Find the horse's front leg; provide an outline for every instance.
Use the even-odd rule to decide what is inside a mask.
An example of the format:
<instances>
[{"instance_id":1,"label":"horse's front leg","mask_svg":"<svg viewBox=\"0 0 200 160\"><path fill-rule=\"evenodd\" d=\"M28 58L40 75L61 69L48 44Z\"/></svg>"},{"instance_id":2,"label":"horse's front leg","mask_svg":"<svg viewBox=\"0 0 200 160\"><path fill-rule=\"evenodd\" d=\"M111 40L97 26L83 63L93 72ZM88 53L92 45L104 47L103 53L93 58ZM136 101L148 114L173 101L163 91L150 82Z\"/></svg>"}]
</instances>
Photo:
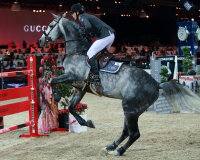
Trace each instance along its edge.
<instances>
[{"instance_id":1,"label":"horse's front leg","mask_svg":"<svg viewBox=\"0 0 200 160\"><path fill-rule=\"evenodd\" d=\"M64 74L62 75L52 79L51 84L52 87L52 91L54 95L54 100L57 102L59 102L61 98L57 90L56 85L56 84L60 83L64 83L64 82L68 84L71 84L75 81L77 81L77 77L75 78L73 74Z\"/></svg>"},{"instance_id":2,"label":"horse's front leg","mask_svg":"<svg viewBox=\"0 0 200 160\"><path fill-rule=\"evenodd\" d=\"M90 120L89 120L86 122L80 115L76 113L76 106L81 100L85 94L87 92L84 92L78 89L76 89L72 98L71 102L69 106L69 110L71 114L75 117L79 124L85 126L92 128L96 128L95 127L92 121Z\"/></svg>"}]
</instances>

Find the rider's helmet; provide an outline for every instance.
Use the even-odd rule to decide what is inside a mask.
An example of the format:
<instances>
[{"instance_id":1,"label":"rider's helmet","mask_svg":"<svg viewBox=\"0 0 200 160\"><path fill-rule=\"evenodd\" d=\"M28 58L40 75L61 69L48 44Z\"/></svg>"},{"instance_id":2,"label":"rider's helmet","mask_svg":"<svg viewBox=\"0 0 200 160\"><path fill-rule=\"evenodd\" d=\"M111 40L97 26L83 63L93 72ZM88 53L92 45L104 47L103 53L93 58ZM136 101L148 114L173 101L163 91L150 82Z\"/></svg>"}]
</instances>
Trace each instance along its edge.
<instances>
[{"instance_id":1,"label":"rider's helmet","mask_svg":"<svg viewBox=\"0 0 200 160\"><path fill-rule=\"evenodd\" d=\"M71 7L70 13L75 12L80 12L81 14L85 12L85 10L84 6L79 3L75 4Z\"/></svg>"}]
</instances>

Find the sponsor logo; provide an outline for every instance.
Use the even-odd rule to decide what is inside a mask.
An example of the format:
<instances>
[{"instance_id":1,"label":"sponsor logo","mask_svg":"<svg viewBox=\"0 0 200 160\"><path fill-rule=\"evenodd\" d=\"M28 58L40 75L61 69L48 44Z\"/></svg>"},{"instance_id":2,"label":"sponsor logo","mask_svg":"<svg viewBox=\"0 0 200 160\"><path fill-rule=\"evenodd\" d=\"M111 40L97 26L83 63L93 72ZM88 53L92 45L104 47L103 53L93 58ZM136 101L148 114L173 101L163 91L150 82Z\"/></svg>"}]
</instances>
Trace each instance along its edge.
<instances>
[{"instance_id":1,"label":"sponsor logo","mask_svg":"<svg viewBox=\"0 0 200 160\"><path fill-rule=\"evenodd\" d=\"M173 57L165 58L160 58L158 57L159 60L164 61L173 61L175 59Z\"/></svg>"},{"instance_id":2,"label":"sponsor logo","mask_svg":"<svg viewBox=\"0 0 200 160\"><path fill-rule=\"evenodd\" d=\"M0 73L0 77L7 77L8 75L8 73Z\"/></svg>"},{"instance_id":3,"label":"sponsor logo","mask_svg":"<svg viewBox=\"0 0 200 160\"><path fill-rule=\"evenodd\" d=\"M179 77L179 79L182 79L186 81L193 81L195 79L188 77Z\"/></svg>"},{"instance_id":4,"label":"sponsor logo","mask_svg":"<svg viewBox=\"0 0 200 160\"><path fill-rule=\"evenodd\" d=\"M40 31L44 32L47 28L47 26L43 25L44 26L38 25L25 25L24 27L24 31L27 32L42 32Z\"/></svg>"},{"instance_id":5,"label":"sponsor logo","mask_svg":"<svg viewBox=\"0 0 200 160\"><path fill-rule=\"evenodd\" d=\"M3 97L9 96L8 95L8 93L2 93L1 95L0 93L0 98Z\"/></svg>"},{"instance_id":6,"label":"sponsor logo","mask_svg":"<svg viewBox=\"0 0 200 160\"><path fill-rule=\"evenodd\" d=\"M198 49L198 46L194 46L194 49Z\"/></svg>"},{"instance_id":7,"label":"sponsor logo","mask_svg":"<svg viewBox=\"0 0 200 160\"><path fill-rule=\"evenodd\" d=\"M200 80L200 77L195 77L194 75L194 79L199 80Z\"/></svg>"},{"instance_id":8,"label":"sponsor logo","mask_svg":"<svg viewBox=\"0 0 200 160\"><path fill-rule=\"evenodd\" d=\"M7 112L8 112L8 108L0 110L0 113Z\"/></svg>"}]
</instances>

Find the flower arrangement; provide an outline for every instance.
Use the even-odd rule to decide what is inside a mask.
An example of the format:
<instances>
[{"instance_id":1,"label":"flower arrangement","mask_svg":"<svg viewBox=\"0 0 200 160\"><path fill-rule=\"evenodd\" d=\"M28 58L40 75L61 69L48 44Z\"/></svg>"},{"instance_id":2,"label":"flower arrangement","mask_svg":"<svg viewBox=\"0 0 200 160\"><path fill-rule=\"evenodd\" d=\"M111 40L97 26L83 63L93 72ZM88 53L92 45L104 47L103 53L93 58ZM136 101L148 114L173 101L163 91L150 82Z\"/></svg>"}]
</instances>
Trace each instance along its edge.
<instances>
[{"instance_id":1,"label":"flower arrangement","mask_svg":"<svg viewBox=\"0 0 200 160\"><path fill-rule=\"evenodd\" d=\"M76 112L80 114L83 112L86 112L84 111L88 108L87 105L88 104L78 103L76 107Z\"/></svg>"},{"instance_id":2,"label":"flower arrangement","mask_svg":"<svg viewBox=\"0 0 200 160\"><path fill-rule=\"evenodd\" d=\"M87 104L79 103L76 105L76 112L80 114L83 112L85 112L86 109L88 109ZM69 114L69 109L61 109L63 110L59 110L59 114L64 114L62 113Z\"/></svg>"},{"instance_id":3,"label":"flower arrangement","mask_svg":"<svg viewBox=\"0 0 200 160\"><path fill-rule=\"evenodd\" d=\"M178 82L177 81L179 80L175 79L171 79L170 81Z\"/></svg>"},{"instance_id":4,"label":"flower arrangement","mask_svg":"<svg viewBox=\"0 0 200 160\"><path fill-rule=\"evenodd\" d=\"M178 76L182 76L187 74L184 72L178 72Z\"/></svg>"}]
</instances>

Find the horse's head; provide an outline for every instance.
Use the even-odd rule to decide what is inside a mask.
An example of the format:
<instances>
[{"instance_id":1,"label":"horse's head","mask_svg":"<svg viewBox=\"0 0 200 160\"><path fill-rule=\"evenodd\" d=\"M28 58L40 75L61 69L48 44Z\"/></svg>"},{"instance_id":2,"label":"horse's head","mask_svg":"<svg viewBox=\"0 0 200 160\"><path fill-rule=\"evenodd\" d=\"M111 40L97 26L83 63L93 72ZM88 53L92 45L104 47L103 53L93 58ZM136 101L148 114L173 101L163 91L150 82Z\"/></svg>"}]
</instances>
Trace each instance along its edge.
<instances>
[{"instance_id":1,"label":"horse's head","mask_svg":"<svg viewBox=\"0 0 200 160\"><path fill-rule=\"evenodd\" d=\"M50 13L53 15L54 19L49 25L47 29L48 30L45 30L43 35L42 36L39 41L40 43L40 45L41 47L48 46L48 43L51 42L55 41L62 38L62 33L60 32L59 23L60 22L62 18L66 17L66 13L65 12L62 16L53 14L54 13Z\"/></svg>"}]
</instances>

